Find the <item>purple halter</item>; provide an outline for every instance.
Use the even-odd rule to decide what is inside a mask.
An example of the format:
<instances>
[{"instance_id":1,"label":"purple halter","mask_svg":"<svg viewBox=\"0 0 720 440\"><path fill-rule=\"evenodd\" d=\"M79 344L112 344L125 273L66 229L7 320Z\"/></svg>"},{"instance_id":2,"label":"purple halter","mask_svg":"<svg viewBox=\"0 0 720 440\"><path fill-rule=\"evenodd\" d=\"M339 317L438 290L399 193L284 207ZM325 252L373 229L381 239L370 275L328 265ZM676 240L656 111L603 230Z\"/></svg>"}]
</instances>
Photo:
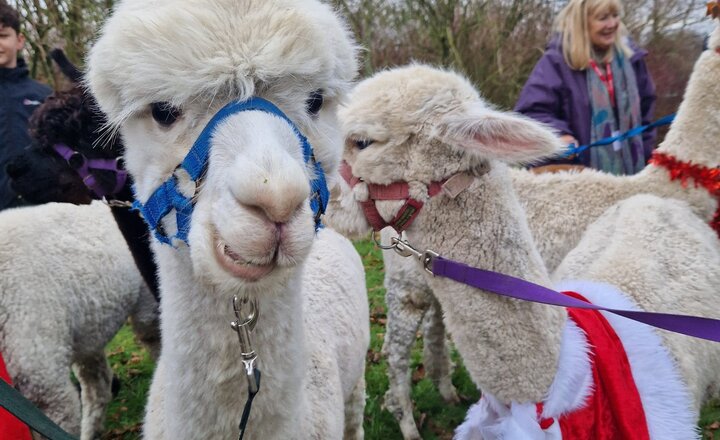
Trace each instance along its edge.
<instances>
[{"instance_id":1,"label":"purple halter","mask_svg":"<svg viewBox=\"0 0 720 440\"><path fill-rule=\"evenodd\" d=\"M88 159L83 155L64 144L61 143L53 145L53 150L66 160L82 179L87 188L91 190L98 198L101 198L119 193L125 184L127 177L127 171L119 166L119 158L111 159ZM107 193L102 190L91 170L102 170L113 171L116 176L116 184L113 190ZM80 164L72 163L78 159L70 160L77 157L81 160Z\"/></svg>"}]
</instances>

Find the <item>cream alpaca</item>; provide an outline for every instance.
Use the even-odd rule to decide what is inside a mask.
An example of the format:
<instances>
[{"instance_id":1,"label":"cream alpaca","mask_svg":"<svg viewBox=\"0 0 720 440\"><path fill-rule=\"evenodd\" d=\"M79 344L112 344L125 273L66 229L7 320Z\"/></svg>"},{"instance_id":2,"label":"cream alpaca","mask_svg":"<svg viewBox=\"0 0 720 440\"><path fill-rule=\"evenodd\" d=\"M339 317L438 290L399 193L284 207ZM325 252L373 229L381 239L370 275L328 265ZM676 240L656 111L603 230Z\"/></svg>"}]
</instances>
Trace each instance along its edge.
<instances>
[{"instance_id":1,"label":"cream alpaca","mask_svg":"<svg viewBox=\"0 0 720 440\"><path fill-rule=\"evenodd\" d=\"M159 351L159 329L157 304L141 277L110 212L106 206L98 202L91 205L51 204L3 211L0 215L0 299L0 351L7 364L8 372L21 393L64 429L83 440L95 439L102 433L105 411L111 399L112 373L103 349L130 316L137 336L148 345L155 357ZM80 397L71 380L71 367L81 386Z\"/></svg>"},{"instance_id":2,"label":"cream alpaca","mask_svg":"<svg viewBox=\"0 0 720 440\"><path fill-rule=\"evenodd\" d=\"M686 188L678 181L670 181L667 170L651 164L636 176L616 176L587 169L580 173L566 173L535 175L525 170L511 169L510 173L519 198L526 211L530 228L542 257L551 273L563 258L580 240L587 226L611 205L635 194L647 193L686 200L697 215L708 221L712 219L718 202L704 189L695 187L691 181ZM391 252L384 252L386 267L385 276L386 298L388 305L388 327L384 348L388 356L388 372L391 386L385 399L388 406L398 418L406 440L420 438L412 416L408 370L410 348L423 315L435 316L439 313L431 290L418 274L417 266ZM720 93L720 55L717 51L720 41L720 29L716 28L710 41L710 48L702 54L696 63L676 119L658 151L697 164L713 168L717 165L716 140L720 135L720 124L706 122L716 120ZM450 381L450 364L442 322L430 318L424 327L425 341L425 361L446 400L452 401L455 394ZM387 242L391 233L386 232L382 235ZM365 230L354 230L355 235Z\"/></svg>"},{"instance_id":3,"label":"cream alpaca","mask_svg":"<svg viewBox=\"0 0 720 440\"><path fill-rule=\"evenodd\" d=\"M369 339L367 301L362 264L350 242L328 228L315 232L308 200L310 171L304 162L299 138L285 121L268 113L249 111L230 116L211 133L209 164L196 194L187 246L180 242L176 248L154 242L161 284L163 347L151 387L144 429L147 439L231 438L238 435L237 425L248 392L237 337L230 329L232 295L258 299L259 319L252 335L263 382L252 408L246 438L363 438L364 361ZM317 1L181 0L121 0L89 56L88 82L102 109L124 136L127 168L135 179L138 199L144 203L152 192L172 174L213 114L228 103L258 96L272 102L294 121L313 146L315 157L330 174L338 167L341 141L333 112L356 74L356 49L345 26L329 7ZM176 231L173 215L162 222L170 235Z\"/></svg>"},{"instance_id":4,"label":"cream alpaca","mask_svg":"<svg viewBox=\"0 0 720 440\"><path fill-rule=\"evenodd\" d=\"M346 157L355 175L372 184L409 181L411 197L426 203L407 235L421 248L433 249L446 257L486 269L517 276L542 285L550 285L549 276L531 236L525 213L513 190L510 170L501 162L522 163L553 154L561 148L550 131L525 118L493 111L482 101L469 83L456 75L416 65L385 72L359 84L340 115L347 138ZM534 403L552 395L551 384L573 379L560 374L564 364L558 365L566 316L560 308L502 299L445 279L425 277L445 312L445 321L475 383L500 403ZM688 345L700 345L686 340L684 349L668 341L667 347L675 358L683 360L678 366L688 388L678 390L679 401L668 401L666 410L690 414L670 422L656 415L665 401L654 389L640 390L646 410L655 438L689 438L694 431L690 406L696 415L705 391L717 381L716 374L695 370L694 365L710 363L715 371L720 365L720 347L705 347L710 353L702 356ZM712 240L699 251L705 258L694 260L694 253L671 252L665 259L680 266L692 260L685 282L692 284L693 300L676 306L674 313L706 314L713 302L713 284L719 280L717 244ZM681 290L653 292L633 283L634 272L605 270L592 277L622 285L642 308L663 310ZM428 200L427 185L433 181L440 181L462 171L476 175L474 183L454 199L441 195ZM335 202L337 224L360 232L368 227L357 206L345 197ZM689 238L710 236L711 230L685 208L683 233ZM377 202L380 213L387 220L395 216L399 202ZM573 401L562 401L563 405L547 405L544 416L554 416L573 407ZM365 185L359 184L352 194L361 201ZM675 275L658 270L651 274L661 280ZM653 251L668 253L660 244Z\"/></svg>"}]
</instances>

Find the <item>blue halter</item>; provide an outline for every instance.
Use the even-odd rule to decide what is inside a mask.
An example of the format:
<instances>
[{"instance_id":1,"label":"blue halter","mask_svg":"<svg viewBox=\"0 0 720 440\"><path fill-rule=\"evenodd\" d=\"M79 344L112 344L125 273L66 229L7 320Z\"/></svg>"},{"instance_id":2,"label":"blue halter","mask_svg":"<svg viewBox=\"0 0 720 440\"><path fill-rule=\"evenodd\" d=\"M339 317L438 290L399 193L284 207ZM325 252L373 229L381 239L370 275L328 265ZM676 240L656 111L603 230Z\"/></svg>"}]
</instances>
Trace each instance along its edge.
<instances>
[{"instance_id":1,"label":"blue halter","mask_svg":"<svg viewBox=\"0 0 720 440\"><path fill-rule=\"evenodd\" d=\"M210 150L210 139L217 126L229 116L246 111L262 111L279 117L288 123L300 141L303 151L303 157L306 164L310 164L314 170L315 178L310 181L311 191L310 206L314 214L316 230L322 227L321 216L325 211L329 198L329 193L323 169L320 163L316 160L310 143L293 122L277 107L267 100L257 97L252 97L244 101L229 103L214 115L203 130L183 161L176 170L181 169L185 171L196 185L206 169ZM163 184L154 191L145 204L135 201L132 207L140 211L149 227L159 241L173 246L172 239L175 238L186 243L190 227L190 222L194 206L192 197L187 197L178 190L178 182L175 172ZM177 233L171 237L164 231L160 222L173 208L176 212Z\"/></svg>"}]
</instances>

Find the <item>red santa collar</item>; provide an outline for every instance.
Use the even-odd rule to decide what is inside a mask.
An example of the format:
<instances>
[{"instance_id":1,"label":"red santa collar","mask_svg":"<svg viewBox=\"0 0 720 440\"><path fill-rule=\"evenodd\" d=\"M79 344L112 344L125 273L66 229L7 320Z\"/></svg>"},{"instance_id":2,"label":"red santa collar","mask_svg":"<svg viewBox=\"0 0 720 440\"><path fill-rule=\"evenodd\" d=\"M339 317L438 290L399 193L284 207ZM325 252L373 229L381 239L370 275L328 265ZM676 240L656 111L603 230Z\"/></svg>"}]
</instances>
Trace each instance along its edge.
<instances>
[{"instance_id":1,"label":"red santa collar","mask_svg":"<svg viewBox=\"0 0 720 440\"><path fill-rule=\"evenodd\" d=\"M632 373L629 361L622 342L604 316L599 311L576 309L568 309L569 318L583 330L591 347L590 360L592 366L593 390L583 407L558 418L563 439L584 440L618 438L649 440L649 433L644 410ZM555 419L541 417L544 408L541 403L536 406L538 422L542 430L546 430L555 423ZM564 291L566 295L588 302L589 301L577 292Z\"/></svg>"},{"instance_id":2,"label":"red santa collar","mask_svg":"<svg viewBox=\"0 0 720 440\"><path fill-rule=\"evenodd\" d=\"M720 238L720 169L707 167L705 166L682 161L671 155L660 152L656 150L652 154L649 163L668 169L671 181L680 180L682 186L686 188L691 178L695 187L702 187L708 191L708 193L718 201L718 205L710 225L716 231Z\"/></svg>"}]
</instances>

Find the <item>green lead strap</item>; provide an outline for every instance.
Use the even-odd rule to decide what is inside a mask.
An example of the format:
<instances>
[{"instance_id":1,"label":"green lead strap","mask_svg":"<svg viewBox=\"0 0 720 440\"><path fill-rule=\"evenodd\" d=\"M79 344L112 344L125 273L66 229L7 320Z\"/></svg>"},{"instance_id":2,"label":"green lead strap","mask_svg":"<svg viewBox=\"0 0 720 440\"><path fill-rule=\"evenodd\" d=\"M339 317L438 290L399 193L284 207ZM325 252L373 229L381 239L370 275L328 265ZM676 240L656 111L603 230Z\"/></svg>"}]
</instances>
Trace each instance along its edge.
<instances>
[{"instance_id":1,"label":"green lead strap","mask_svg":"<svg viewBox=\"0 0 720 440\"><path fill-rule=\"evenodd\" d=\"M35 431L51 440L78 440L66 432L53 422L15 389L4 381L0 379L0 405Z\"/></svg>"}]
</instances>

